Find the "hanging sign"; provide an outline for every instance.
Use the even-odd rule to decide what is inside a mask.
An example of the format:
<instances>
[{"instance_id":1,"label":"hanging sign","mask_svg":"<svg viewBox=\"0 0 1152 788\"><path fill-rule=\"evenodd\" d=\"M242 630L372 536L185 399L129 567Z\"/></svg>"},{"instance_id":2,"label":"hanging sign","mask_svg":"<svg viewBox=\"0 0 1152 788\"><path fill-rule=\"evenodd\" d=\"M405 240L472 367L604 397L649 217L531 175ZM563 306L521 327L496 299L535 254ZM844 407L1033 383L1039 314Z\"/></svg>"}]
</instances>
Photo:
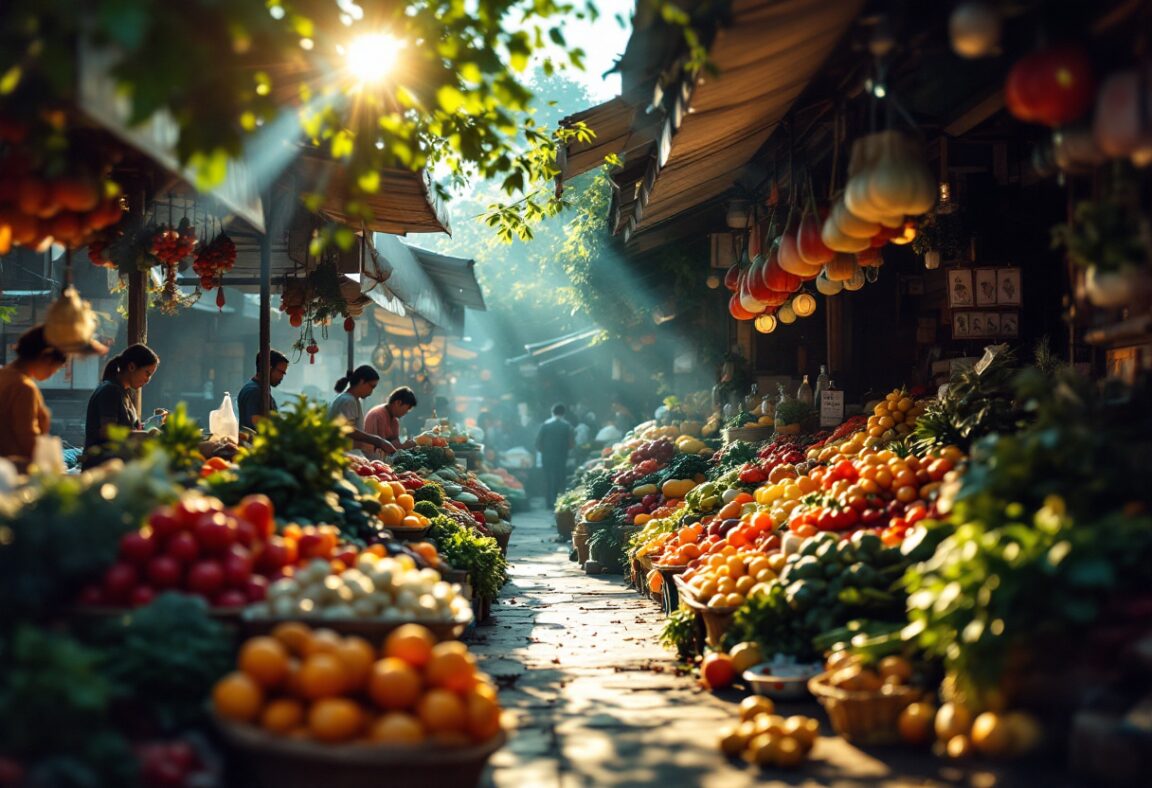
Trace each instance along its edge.
<instances>
[{"instance_id":1,"label":"hanging sign","mask_svg":"<svg viewBox=\"0 0 1152 788\"><path fill-rule=\"evenodd\" d=\"M839 426L844 420L844 391L822 391L819 405L820 409L820 427Z\"/></svg>"}]
</instances>

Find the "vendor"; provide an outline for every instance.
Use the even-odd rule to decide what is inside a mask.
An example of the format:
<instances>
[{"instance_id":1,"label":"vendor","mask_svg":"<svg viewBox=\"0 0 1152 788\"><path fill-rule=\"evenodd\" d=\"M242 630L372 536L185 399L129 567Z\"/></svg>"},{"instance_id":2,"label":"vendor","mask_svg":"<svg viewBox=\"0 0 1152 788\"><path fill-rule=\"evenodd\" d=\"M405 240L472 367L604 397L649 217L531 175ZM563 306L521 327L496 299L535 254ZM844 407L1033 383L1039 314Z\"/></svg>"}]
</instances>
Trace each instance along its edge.
<instances>
[{"instance_id":1,"label":"vendor","mask_svg":"<svg viewBox=\"0 0 1152 788\"><path fill-rule=\"evenodd\" d=\"M142 426L136 409L134 391L142 388L153 378L159 363L159 356L145 344L133 344L107 362L103 373L102 381L88 401L86 417L84 468L92 467L111 458L100 450L108 443L107 429L111 426L120 426L139 432Z\"/></svg>"},{"instance_id":2,"label":"vendor","mask_svg":"<svg viewBox=\"0 0 1152 788\"><path fill-rule=\"evenodd\" d=\"M366 432L383 438L388 445L383 451L390 455L400 449L408 448L414 445L414 441L401 442L400 420L417 405L417 398L410 388L403 386L395 389L391 392L386 404L376 406L369 410L364 419Z\"/></svg>"},{"instance_id":3,"label":"vendor","mask_svg":"<svg viewBox=\"0 0 1152 788\"><path fill-rule=\"evenodd\" d=\"M37 326L22 334L16 344L17 359L0 370L0 455L12 461L21 472L25 471L33 455L37 437L49 434L51 415L36 384L53 376L67 360L65 354L46 343L43 326Z\"/></svg>"},{"instance_id":4,"label":"vendor","mask_svg":"<svg viewBox=\"0 0 1152 788\"><path fill-rule=\"evenodd\" d=\"M352 428L353 447L369 455L375 450L387 451L391 444L382 437L364 432L364 421L362 401L373 393L379 382L380 375L371 365L362 365L338 380L335 385L335 391L339 394L330 405L329 414L330 418L343 417Z\"/></svg>"},{"instance_id":5,"label":"vendor","mask_svg":"<svg viewBox=\"0 0 1152 788\"><path fill-rule=\"evenodd\" d=\"M258 353L255 362L256 374L240 389L237 399L239 415L239 425L241 429L255 430L255 425L265 414L262 408L262 394L259 380L262 354ZM288 370L289 360L284 354L272 348L269 352L270 373L269 382L271 387L275 388L282 382ZM274 412L278 410L276 401L269 397L269 411Z\"/></svg>"}]
</instances>

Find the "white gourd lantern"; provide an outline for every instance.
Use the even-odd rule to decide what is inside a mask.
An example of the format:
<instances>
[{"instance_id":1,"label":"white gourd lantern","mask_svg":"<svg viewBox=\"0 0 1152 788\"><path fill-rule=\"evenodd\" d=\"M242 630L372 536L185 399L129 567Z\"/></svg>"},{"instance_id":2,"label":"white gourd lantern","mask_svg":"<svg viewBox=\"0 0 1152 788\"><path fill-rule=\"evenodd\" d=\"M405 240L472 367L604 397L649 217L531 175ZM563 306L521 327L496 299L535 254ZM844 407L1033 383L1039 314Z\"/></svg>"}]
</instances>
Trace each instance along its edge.
<instances>
[{"instance_id":1,"label":"white gourd lantern","mask_svg":"<svg viewBox=\"0 0 1152 788\"><path fill-rule=\"evenodd\" d=\"M792 299L791 306L792 310L797 317L803 318L811 316L816 311L816 299L809 293L805 292L801 292Z\"/></svg>"},{"instance_id":2,"label":"white gourd lantern","mask_svg":"<svg viewBox=\"0 0 1152 788\"><path fill-rule=\"evenodd\" d=\"M777 328L777 320L775 316L771 314L761 314L755 318L754 326L757 331L764 334L772 333Z\"/></svg>"},{"instance_id":3,"label":"white gourd lantern","mask_svg":"<svg viewBox=\"0 0 1152 788\"><path fill-rule=\"evenodd\" d=\"M790 304L785 304L778 309L776 316L779 322L786 325L794 323L796 321L797 317Z\"/></svg>"}]
</instances>

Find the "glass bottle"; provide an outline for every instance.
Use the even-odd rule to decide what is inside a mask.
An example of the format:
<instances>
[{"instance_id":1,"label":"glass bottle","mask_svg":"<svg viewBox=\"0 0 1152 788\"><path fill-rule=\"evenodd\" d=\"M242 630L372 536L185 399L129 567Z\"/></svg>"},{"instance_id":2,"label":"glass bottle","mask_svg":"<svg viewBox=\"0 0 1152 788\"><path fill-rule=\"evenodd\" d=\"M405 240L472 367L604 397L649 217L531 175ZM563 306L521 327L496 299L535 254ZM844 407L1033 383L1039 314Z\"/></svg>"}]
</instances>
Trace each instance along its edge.
<instances>
[{"instance_id":1,"label":"glass bottle","mask_svg":"<svg viewBox=\"0 0 1152 788\"><path fill-rule=\"evenodd\" d=\"M826 368L826 365L821 365L814 392L814 402L819 402L823 391L830 390L830 383Z\"/></svg>"},{"instance_id":2,"label":"glass bottle","mask_svg":"<svg viewBox=\"0 0 1152 788\"><path fill-rule=\"evenodd\" d=\"M752 382L749 393L744 399L744 410L750 413L755 413L760 402L760 398L758 392L758 384Z\"/></svg>"},{"instance_id":3,"label":"glass bottle","mask_svg":"<svg viewBox=\"0 0 1152 788\"><path fill-rule=\"evenodd\" d=\"M798 401L802 402L810 406L813 404L813 390L808 378L808 375L804 375L803 380L797 391L796 397Z\"/></svg>"}]
</instances>

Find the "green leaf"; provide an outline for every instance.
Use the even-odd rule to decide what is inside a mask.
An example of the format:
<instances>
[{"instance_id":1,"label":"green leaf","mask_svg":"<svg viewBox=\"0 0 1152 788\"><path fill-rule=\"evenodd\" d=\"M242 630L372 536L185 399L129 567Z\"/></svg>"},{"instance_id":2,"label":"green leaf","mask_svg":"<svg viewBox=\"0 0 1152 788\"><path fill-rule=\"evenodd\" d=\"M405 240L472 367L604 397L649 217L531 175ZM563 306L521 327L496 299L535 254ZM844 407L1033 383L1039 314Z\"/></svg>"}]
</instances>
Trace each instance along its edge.
<instances>
[{"instance_id":1,"label":"green leaf","mask_svg":"<svg viewBox=\"0 0 1152 788\"><path fill-rule=\"evenodd\" d=\"M5 95L9 94L16 89L20 82L22 77L22 68L17 64L9 68L0 79L0 95Z\"/></svg>"},{"instance_id":2,"label":"green leaf","mask_svg":"<svg viewBox=\"0 0 1152 788\"><path fill-rule=\"evenodd\" d=\"M193 171L196 187L202 191L210 191L223 183L226 177L229 158L227 152L221 148L207 153L194 153L188 162Z\"/></svg>"},{"instance_id":3,"label":"green leaf","mask_svg":"<svg viewBox=\"0 0 1152 788\"><path fill-rule=\"evenodd\" d=\"M364 192L374 194L379 190L380 184L380 173L375 170L370 170L360 174L357 179L357 185L360 190Z\"/></svg>"},{"instance_id":4,"label":"green leaf","mask_svg":"<svg viewBox=\"0 0 1152 788\"><path fill-rule=\"evenodd\" d=\"M455 87L451 85L442 85L437 92L437 104L443 111L449 114L453 114L459 111L466 104L466 99L463 93Z\"/></svg>"}]
</instances>

